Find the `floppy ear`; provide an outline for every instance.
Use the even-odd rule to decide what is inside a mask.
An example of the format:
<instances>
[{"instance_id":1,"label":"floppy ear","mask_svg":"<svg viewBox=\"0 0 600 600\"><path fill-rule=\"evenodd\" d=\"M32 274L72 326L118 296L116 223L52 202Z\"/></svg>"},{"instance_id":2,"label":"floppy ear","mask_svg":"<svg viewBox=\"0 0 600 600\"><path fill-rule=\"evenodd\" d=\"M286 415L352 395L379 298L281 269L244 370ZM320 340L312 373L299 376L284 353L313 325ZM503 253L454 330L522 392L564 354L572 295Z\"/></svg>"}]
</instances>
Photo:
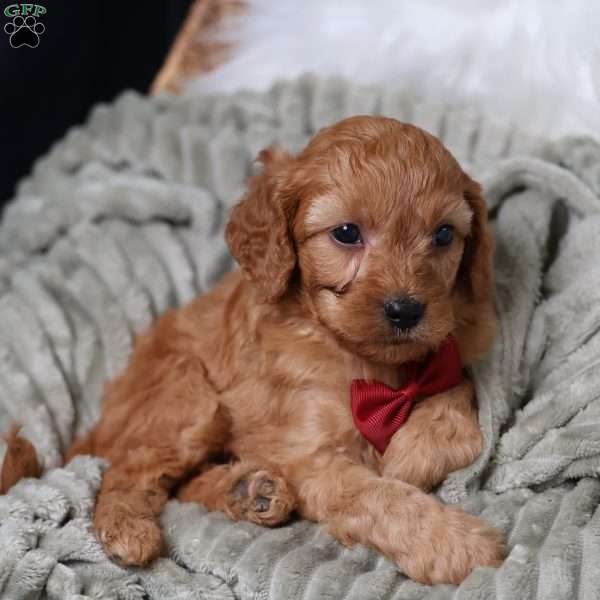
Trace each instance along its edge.
<instances>
[{"instance_id":1,"label":"floppy ear","mask_svg":"<svg viewBox=\"0 0 600 600\"><path fill-rule=\"evenodd\" d=\"M492 234L488 223L487 208L481 192L481 186L467 177L467 184L465 189L464 196L473 213L470 235L466 239L461 264L459 268L458 279L459 284L462 288L467 300L473 303L480 303L490 300L493 295L493 252L494 246Z\"/></svg>"},{"instance_id":2,"label":"floppy ear","mask_svg":"<svg viewBox=\"0 0 600 600\"><path fill-rule=\"evenodd\" d=\"M454 333L458 341L462 360L466 366L487 353L495 337L497 321L493 299L493 240L487 217L487 208L481 194L481 187L468 177L464 195L473 212L471 234L466 238L463 255L458 274L457 283L459 294L456 298L457 327Z\"/></svg>"},{"instance_id":3,"label":"floppy ear","mask_svg":"<svg viewBox=\"0 0 600 600\"><path fill-rule=\"evenodd\" d=\"M282 150L274 149L262 150L258 157L264 168L261 172L250 179L248 183L248 190L240 202L233 208L225 232L225 237L231 252L245 274L256 286L263 302L275 302L284 295L296 263L296 254L290 231L290 225L297 201L293 194L284 193L284 179L286 170L293 158Z\"/></svg>"}]
</instances>

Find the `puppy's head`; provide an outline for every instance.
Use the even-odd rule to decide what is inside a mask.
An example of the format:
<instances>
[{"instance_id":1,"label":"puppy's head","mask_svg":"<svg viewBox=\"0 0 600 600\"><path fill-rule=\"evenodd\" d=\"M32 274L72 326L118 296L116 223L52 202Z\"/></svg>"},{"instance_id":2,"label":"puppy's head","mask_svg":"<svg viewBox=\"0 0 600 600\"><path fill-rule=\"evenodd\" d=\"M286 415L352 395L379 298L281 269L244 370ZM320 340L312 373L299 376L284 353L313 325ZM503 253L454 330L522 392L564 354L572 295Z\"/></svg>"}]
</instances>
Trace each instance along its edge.
<instances>
[{"instance_id":1,"label":"puppy's head","mask_svg":"<svg viewBox=\"0 0 600 600\"><path fill-rule=\"evenodd\" d=\"M467 361L486 350L494 333L494 314L492 306L492 244L479 185L472 181L438 140L418 128L387 118L353 117L321 131L297 158L277 150L263 151L259 157L265 168L250 181L248 192L234 210L225 232L231 251L265 302L276 302L290 294L308 306L316 318L331 331L346 348L370 360L392 364L422 357L452 332L458 338L463 358Z\"/></svg>"}]
</instances>

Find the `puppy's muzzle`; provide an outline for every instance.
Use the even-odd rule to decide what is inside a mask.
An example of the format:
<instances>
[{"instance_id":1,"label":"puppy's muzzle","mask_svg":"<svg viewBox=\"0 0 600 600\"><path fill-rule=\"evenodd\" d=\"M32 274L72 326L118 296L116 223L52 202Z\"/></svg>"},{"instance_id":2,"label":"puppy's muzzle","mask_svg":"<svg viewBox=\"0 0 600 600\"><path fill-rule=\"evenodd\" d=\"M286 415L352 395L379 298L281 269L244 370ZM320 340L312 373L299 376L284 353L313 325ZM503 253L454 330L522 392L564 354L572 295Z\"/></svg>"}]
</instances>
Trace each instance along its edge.
<instances>
[{"instance_id":1,"label":"puppy's muzzle","mask_svg":"<svg viewBox=\"0 0 600 600\"><path fill-rule=\"evenodd\" d=\"M401 296L389 299L384 302L384 313L389 322L400 330L409 330L415 327L421 321L425 311L425 306L413 298L406 296Z\"/></svg>"}]
</instances>

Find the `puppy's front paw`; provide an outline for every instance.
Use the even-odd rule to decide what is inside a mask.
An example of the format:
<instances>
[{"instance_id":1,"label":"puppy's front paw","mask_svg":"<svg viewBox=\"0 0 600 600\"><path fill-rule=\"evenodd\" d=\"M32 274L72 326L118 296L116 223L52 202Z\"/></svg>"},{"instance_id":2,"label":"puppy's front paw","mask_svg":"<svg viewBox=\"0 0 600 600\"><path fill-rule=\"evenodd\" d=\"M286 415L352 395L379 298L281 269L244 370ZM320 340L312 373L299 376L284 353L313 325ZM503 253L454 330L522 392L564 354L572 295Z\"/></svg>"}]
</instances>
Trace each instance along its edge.
<instances>
[{"instance_id":1,"label":"puppy's front paw","mask_svg":"<svg viewBox=\"0 0 600 600\"><path fill-rule=\"evenodd\" d=\"M107 499L97 507L94 521L95 531L109 556L122 564L130 566L144 566L160 556L162 549L162 535L159 523L153 515L143 514L137 514L126 505L117 501L113 503Z\"/></svg>"},{"instance_id":2,"label":"puppy's front paw","mask_svg":"<svg viewBox=\"0 0 600 600\"><path fill-rule=\"evenodd\" d=\"M406 572L410 577L429 585L449 583L459 585L476 567L499 567L505 556L505 547L501 533L478 519L458 509L444 507L440 515L440 523L431 523L431 528L426 533L430 538L426 552L427 556L420 551L418 541L415 545L416 552L412 562L414 573Z\"/></svg>"},{"instance_id":3,"label":"puppy's front paw","mask_svg":"<svg viewBox=\"0 0 600 600\"><path fill-rule=\"evenodd\" d=\"M499 567L505 557L505 547L502 534L497 530L487 525L477 518L458 510L451 509L456 515L453 525L448 537L449 554L446 556L446 560L440 561L433 573L433 579L449 579L451 583L460 584L476 567Z\"/></svg>"}]
</instances>

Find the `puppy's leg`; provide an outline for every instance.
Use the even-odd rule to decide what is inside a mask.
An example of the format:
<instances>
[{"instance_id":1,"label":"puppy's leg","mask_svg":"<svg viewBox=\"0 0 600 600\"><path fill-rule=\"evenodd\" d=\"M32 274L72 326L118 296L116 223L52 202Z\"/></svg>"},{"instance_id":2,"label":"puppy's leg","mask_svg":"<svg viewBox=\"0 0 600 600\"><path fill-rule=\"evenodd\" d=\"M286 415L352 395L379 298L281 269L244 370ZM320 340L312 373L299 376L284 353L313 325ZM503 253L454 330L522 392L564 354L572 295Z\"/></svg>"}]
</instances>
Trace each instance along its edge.
<instances>
[{"instance_id":1,"label":"puppy's leg","mask_svg":"<svg viewBox=\"0 0 600 600\"><path fill-rule=\"evenodd\" d=\"M296 504L295 494L278 469L272 466L261 466L243 460L237 463L214 466L197 476L179 489L177 496L181 501L194 501L203 504L210 510L224 511L233 520L247 520L262 525L273 526L287 521Z\"/></svg>"},{"instance_id":2,"label":"puppy's leg","mask_svg":"<svg viewBox=\"0 0 600 600\"><path fill-rule=\"evenodd\" d=\"M126 422L119 421L123 429L115 429L115 421L119 416L118 394L128 390L124 383L118 383L108 399L110 404L94 436L94 451L109 458L112 462L104 477L98 497L94 521L97 533L107 552L126 565L143 565L156 558L161 552L162 540L159 517L171 489L180 480L208 459L210 455L223 449L229 430L228 413L220 406L216 397L200 370L181 360L168 364L168 386L160 385L146 389L140 384L142 398L122 396L123 405L141 400L137 410L129 413ZM109 450L103 453L101 445L108 444Z\"/></svg>"},{"instance_id":3,"label":"puppy's leg","mask_svg":"<svg viewBox=\"0 0 600 600\"><path fill-rule=\"evenodd\" d=\"M466 381L460 385L446 392L424 399L416 404L408 420L394 435L382 459L382 474L387 477L396 478L428 491L445 479L448 473L469 465L479 456L482 448L482 439L474 399L472 384Z\"/></svg>"},{"instance_id":4,"label":"puppy's leg","mask_svg":"<svg viewBox=\"0 0 600 600\"><path fill-rule=\"evenodd\" d=\"M449 583L458 584L477 566L498 566L503 555L503 546L499 532L489 527L478 519L460 510L442 505L435 498L404 482L379 476L366 467L338 454L322 454L285 469L285 474L295 487L298 493L300 514L310 519L327 523L332 534L345 544L361 543L374 548L392 558L409 577L427 584Z\"/></svg>"}]
</instances>

